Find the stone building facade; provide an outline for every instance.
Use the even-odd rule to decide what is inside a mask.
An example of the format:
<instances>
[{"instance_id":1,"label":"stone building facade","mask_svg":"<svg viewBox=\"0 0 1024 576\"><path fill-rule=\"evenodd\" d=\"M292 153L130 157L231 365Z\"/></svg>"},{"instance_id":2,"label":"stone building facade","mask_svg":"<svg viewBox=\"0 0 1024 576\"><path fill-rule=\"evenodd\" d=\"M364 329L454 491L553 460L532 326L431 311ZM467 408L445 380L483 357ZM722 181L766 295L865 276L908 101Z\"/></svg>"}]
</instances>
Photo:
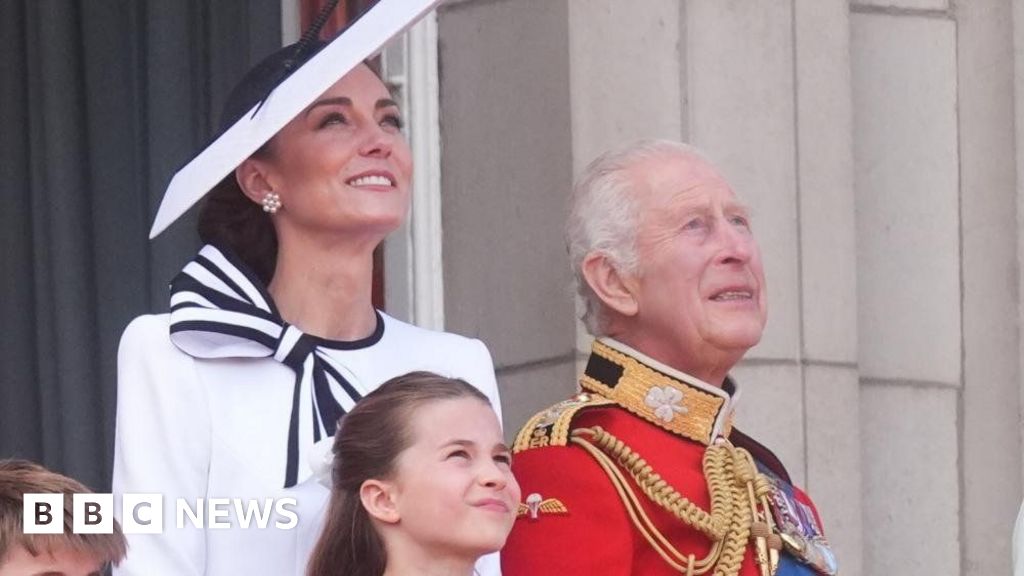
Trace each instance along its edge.
<instances>
[{"instance_id":1,"label":"stone building facade","mask_svg":"<svg viewBox=\"0 0 1024 576\"><path fill-rule=\"evenodd\" d=\"M690 142L709 153L753 210L755 230L764 252L769 288L769 324L764 338L734 373L744 389L738 424L770 445L817 500L846 575L910 574L987 576L1010 573L1009 536L1021 498L1021 286L1020 179L1024 147L1016 113L1024 92L1024 1L1000 0L466 0L446 2L437 12L445 327L485 339L495 357L510 431L538 408L573 392L578 361L588 344L576 322L561 226L572 177L598 152L633 138L666 137Z\"/></svg>"}]
</instances>

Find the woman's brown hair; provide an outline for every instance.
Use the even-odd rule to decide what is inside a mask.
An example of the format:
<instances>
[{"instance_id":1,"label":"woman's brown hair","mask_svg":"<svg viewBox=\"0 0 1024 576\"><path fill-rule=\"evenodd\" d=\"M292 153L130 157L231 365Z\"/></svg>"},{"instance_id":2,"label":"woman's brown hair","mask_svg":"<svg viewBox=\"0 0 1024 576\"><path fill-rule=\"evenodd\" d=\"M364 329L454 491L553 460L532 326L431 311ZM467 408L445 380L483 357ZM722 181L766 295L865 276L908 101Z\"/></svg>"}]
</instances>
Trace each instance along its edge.
<instances>
[{"instance_id":1,"label":"woman's brown hair","mask_svg":"<svg viewBox=\"0 0 1024 576\"><path fill-rule=\"evenodd\" d=\"M442 400L473 398L489 405L489 401L483 393L463 380L443 377L433 373L420 371L393 378L365 397L346 415L340 420L333 447L332 492L326 523L308 564L307 576L382 576L387 563L385 548L360 500L359 491L365 481L371 479L387 479L392 476L397 456L413 442L409 426L414 411L425 404Z\"/></svg>"},{"instance_id":2,"label":"woman's brown hair","mask_svg":"<svg viewBox=\"0 0 1024 576\"><path fill-rule=\"evenodd\" d=\"M276 234L271 218L258 203L254 202L243 193L233 170L208 194L200 210L198 222L198 232L202 242L233 251L252 269L264 284L269 284L275 270L278 245ZM322 48L324 43L317 41L307 41L303 47L297 43L281 48L264 59L246 73L244 77L235 85L226 100L221 114L218 135L225 131L266 98L280 82ZM269 141L253 154L254 157L267 157L271 154Z\"/></svg>"}]
</instances>

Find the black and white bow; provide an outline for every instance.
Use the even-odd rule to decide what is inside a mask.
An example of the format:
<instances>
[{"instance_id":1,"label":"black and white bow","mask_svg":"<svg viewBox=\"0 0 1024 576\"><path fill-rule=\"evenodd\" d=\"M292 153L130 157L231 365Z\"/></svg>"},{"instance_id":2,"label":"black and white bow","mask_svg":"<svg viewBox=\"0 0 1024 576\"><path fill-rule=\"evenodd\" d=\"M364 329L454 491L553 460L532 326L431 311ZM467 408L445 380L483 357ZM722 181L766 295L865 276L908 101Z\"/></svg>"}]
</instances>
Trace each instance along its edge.
<instances>
[{"instance_id":1,"label":"black and white bow","mask_svg":"<svg viewBox=\"0 0 1024 576\"><path fill-rule=\"evenodd\" d=\"M292 397L284 487L290 487L309 476L308 466L304 466L300 479L300 459L315 442L334 435L338 419L362 397L323 349L339 345L304 333L284 321L280 316L270 296L252 272L234 254L207 244L199 253L171 282L170 338L178 348L196 358L249 358L272 357L295 371L296 375ZM311 435L301 432L302 410L306 410L311 420ZM369 340L380 339L384 323L378 314L376 332Z\"/></svg>"}]
</instances>

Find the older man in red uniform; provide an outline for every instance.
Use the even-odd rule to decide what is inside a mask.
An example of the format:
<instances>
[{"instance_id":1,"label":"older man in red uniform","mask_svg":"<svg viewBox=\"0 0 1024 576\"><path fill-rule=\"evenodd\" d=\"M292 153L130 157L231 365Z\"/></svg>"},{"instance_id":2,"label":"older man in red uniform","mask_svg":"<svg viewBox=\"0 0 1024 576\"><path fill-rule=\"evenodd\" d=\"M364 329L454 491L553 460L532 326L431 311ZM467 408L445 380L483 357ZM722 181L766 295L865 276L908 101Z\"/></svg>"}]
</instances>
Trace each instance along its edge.
<instances>
[{"instance_id":1,"label":"older man in red uniform","mask_svg":"<svg viewBox=\"0 0 1024 576\"><path fill-rule=\"evenodd\" d=\"M567 233L573 270L585 308L583 320L597 338L580 384L581 394L536 414L517 435L513 470L525 494L517 522L502 553L504 576L599 576L685 574L762 576L833 575L838 571L814 505L802 491L793 487L783 466L771 452L731 427L736 384L727 377L730 370L760 338L766 321L765 282L760 253L752 232L748 211L715 168L689 146L667 141L642 141L601 156L588 167L573 190Z\"/></svg>"}]
</instances>

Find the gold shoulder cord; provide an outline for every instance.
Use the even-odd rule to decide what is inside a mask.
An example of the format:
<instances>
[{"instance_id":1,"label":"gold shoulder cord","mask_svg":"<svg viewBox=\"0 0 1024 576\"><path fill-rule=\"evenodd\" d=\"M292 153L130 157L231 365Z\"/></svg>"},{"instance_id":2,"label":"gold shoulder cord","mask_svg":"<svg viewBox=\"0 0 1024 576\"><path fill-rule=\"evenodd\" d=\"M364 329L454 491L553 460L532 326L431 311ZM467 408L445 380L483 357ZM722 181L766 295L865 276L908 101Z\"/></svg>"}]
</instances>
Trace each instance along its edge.
<instances>
[{"instance_id":1,"label":"gold shoulder cord","mask_svg":"<svg viewBox=\"0 0 1024 576\"><path fill-rule=\"evenodd\" d=\"M703 575L713 571L713 576L736 576L740 570L748 542L753 534L756 560L763 576L771 576L776 572L782 541L773 529L773 522L767 502L770 485L757 470L749 453L723 440L708 447L705 452L702 464L711 499L711 513L707 512L683 496L656 473L643 458L614 436L599 427L572 430L570 441L586 450L598 463L611 480L635 526L662 558L676 571L688 576ZM634 488L620 470L619 466L626 470L646 497L687 525L707 536L713 543L711 550L705 558L698 560L693 554L685 555L673 546L653 523L640 503Z\"/></svg>"}]
</instances>

